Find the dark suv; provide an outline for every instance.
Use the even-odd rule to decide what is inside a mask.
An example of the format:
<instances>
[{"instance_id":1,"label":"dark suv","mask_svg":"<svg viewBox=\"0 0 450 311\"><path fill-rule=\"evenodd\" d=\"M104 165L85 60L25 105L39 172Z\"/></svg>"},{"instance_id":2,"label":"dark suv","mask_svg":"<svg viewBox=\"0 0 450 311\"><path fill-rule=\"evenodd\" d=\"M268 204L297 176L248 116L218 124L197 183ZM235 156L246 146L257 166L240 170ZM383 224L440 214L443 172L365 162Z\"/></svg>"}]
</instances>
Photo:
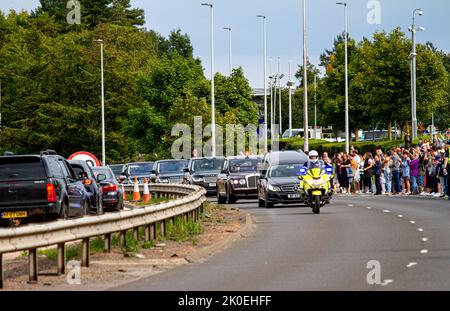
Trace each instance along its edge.
<instances>
[{"instance_id":1,"label":"dark suv","mask_svg":"<svg viewBox=\"0 0 450 311\"><path fill-rule=\"evenodd\" d=\"M301 194L300 183L298 178L300 169L302 167L307 163L308 159L307 155L302 151L281 151L279 152L272 152L266 155L263 164L263 168L258 184L258 197L259 207L271 208L276 204L295 204L302 203Z\"/></svg>"},{"instance_id":2,"label":"dark suv","mask_svg":"<svg viewBox=\"0 0 450 311\"><path fill-rule=\"evenodd\" d=\"M0 157L0 222L8 222L16 224L34 218L55 219L59 217L66 218L70 216L87 214L90 207L89 197L82 182L75 174L67 160L52 151L47 151L37 155L10 155Z\"/></svg>"},{"instance_id":3,"label":"dark suv","mask_svg":"<svg viewBox=\"0 0 450 311\"><path fill-rule=\"evenodd\" d=\"M204 157L200 158L194 158L189 161L188 167L186 170L185 183L204 187L207 191L208 194L216 195L217 185L217 177L220 173L223 164L225 159L222 157Z\"/></svg>"}]
</instances>

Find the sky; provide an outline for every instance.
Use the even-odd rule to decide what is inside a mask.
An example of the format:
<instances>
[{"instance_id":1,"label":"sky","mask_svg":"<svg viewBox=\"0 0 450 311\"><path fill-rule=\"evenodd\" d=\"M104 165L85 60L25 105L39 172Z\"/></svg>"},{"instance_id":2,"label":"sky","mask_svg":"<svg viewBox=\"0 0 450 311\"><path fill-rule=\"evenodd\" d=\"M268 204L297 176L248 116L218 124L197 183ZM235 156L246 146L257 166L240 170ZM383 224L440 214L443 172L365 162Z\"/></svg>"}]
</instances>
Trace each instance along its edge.
<instances>
[{"instance_id":1,"label":"sky","mask_svg":"<svg viewBox=\"0 0 450 311\"><path fill-rule=\"evenodd\" d=\"M289 75L288 63L291 63L291 72L292 80L298 64L302 62L302 0L214 0L215 69L224 74L229 73L229 34L222 27L232 27L233 67L242 66L251 86L260 88L264 88L263 65L263 48L262 21L255 16L260 14L267 16L267 39L268 71L271 63L272 72L278 72L278 57L280 61L281 72ZM374 32L381 30L389 31L399 26L409 36L408 28L412 23L412 13L414 9L421 8L425 14L417 19L417 24L424 27L426 31L418 33L417 43L432 42L440 49L450 53L450 0L347 0L349 32L350 36L359 40L365 37L371 37ZM195 56L201 58L206 77L210 78L210 9L200 4L208 0L132 0L133 6L145 9L146 27L167 36L171 31L179 28L190 36L194 49ZM335 37L344 30L344 7L336 5L337 0L307 0L307 39L308 57L312 63L318 65L320 56L325 50L331 48ZM39 0L0 0L0 10L6 11L10 9L30 11L38 6ZM381 24L368 24L367 15L372 11L366 7L373 2L379 2L381 10Z\"/></svg>"}]
</instances>

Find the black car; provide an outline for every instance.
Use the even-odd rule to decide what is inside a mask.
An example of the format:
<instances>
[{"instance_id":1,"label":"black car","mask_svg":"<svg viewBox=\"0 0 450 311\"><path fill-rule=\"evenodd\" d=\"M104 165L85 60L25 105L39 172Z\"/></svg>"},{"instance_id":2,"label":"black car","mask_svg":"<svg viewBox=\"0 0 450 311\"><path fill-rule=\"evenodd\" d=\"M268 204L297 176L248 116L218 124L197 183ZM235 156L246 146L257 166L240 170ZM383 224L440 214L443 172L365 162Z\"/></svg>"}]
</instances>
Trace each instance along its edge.
<instances>
[{"instance_id":1,"label":"black car","mask_svg":"<svg viewBox=\"0 0 450 311\"><path fill-rule=\"evenodd\" d=\"M307 155L302 151L281 151L279 152L272 152L266 155L258 184L258 203L259 207L271 208L276 204L295 204L302 203L300 184L298 177L300 168L304 166L308 159Z\"/></svg>"},{"instance_id":2,"label":"black car","mask_svg":"<svg viewBox=\"0 0 450 311\"><path fill-rule=\"evenodd\" d=\"M154 168L152 171L153 176L152 177L152 181L156 183L176 183L180 184L184 182L185 172L188 164L188 160L160 160L155 162Z\"/></svg>"},{"instance_id":3,"label":"black car","mask_svg":"<svg viewBox=\"0 0 450 311\"><path fill-rule=\"evenodd\" d=\"M188 167L186 170L187 174L185 177L185 183L204 187L207 191L208 194L215 194L217 189L217 178L221 171L222 166L225 160L224 157L204 157L200 158L194 158L189 161Z\"/></svg>"},{"instance_id":4,"label":"black car","mask_svg":"<svg viewBox=\"0 0 450 311\"><path fill-rule=\"evenodd\" d=\"M10 155L0 157L0 222L7 223L11 222L15 224L37 218L51 220L59 217L64 218L71 216L87 214L90 206L90 199L82 182L75 173L67 160L52 151L46 151L38 155Z\"/></svg>"},{"instance_id":5,"label":"black car","mask_svg":"<svg viewBox=\"0 0 450 311\"><path fill-rule=\"evenodd\" d=\"M104 210L122 210L124 206L123 197L123 191L122 187L117 180L113 172L110 167L93 167L92 169L94 173L96 179L99 183L101 187L102 191L102 202Z\"/></svg>"},{"instance_id":6,"label":"black car","mask_svg":"<svg viewBox=\"0 0 450 311\"><path fill-rule=\"evenodd\" d=\"M90 208L91 208L97 211L97 213L102 213L101 207L99 210L100 204L100 200L101 194L100 187L97 182L93 171L90 165L86 161L72 160L68 161L76 175L83 183L90 197Z\"/></svg>"},{"instance_id":7,"label":"black car","mask_svg":"<svg viewBox=\"0 0 450 311\"><path fill-rule=\"evenodd\" d=\"M135 177L137 177L140 184L143 184L145 178L151 180L152 176L151 172L154 166L154 162L135 162L131 163L128 163L123 166L122 172L118 182L125 184L130 184L134 183Z\"/></svg>"},{"instance_id":8,"label":"black car","mask_svg":"<svg viewBox=\"0 0 450 311\"><path fill-rule=\"evenodd\" d=\"M236 157L227 157L224 162L221 172L218 176L217 181L217 199L219 204L227 203L232 204L241 198L257 198L257 184L260 174L259 172L262 166L262 158L257 156L238 156Z\"/></svg>"},{"instance_id":9,"label":"black car","mask_svg":"<svg viewBox=\"0 0 450 311\"><path fill-rule=\"evenodd\" d=\"M124 170L124 164L115 164L113 165L108 165L108 166L112 171L113 172L116 179L119 180L119 179L121 175Z\"/></svg>"}]
</instances>

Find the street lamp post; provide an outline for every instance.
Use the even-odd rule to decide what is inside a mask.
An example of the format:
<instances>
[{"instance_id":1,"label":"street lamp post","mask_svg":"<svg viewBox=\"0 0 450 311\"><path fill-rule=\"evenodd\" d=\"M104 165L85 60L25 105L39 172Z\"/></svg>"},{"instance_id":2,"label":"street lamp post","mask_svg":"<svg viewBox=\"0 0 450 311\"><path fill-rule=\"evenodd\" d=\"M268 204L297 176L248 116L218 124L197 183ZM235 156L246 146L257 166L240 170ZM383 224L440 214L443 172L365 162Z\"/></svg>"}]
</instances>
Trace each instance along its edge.
<instances>
[{"instance_id":1,"label":"street lamp post","mask_svg":"<svg viewBox=\"0 0 450 311\"><path fill-rule=\"evenodd\" d=\"M317 136L317 73L315 73L314 78L314 139L318 139Z\"/></svg>"},{"instance_id":2,"label":"street lamp post","mask_svg":"<svg viewBox=\"0 0 450 311\"><path fill-rule=\"evenodd\" d=\"M231 76L233 68L232 57L232 28L230 27L224 27L223 29L228 31L229 33L229 72L230 76Z\"/></svg>"},{"instance_id":3,"label":"street lamp post","mask_svg":"<svg viewBox=\"0 0 450 311\"><path fill-rule=\"evenodd\" d=\"M416 48L416 41L415 36L417 31L424 31L424 27L416 27L415 22L416 12L420 16L424 15L422 9L415 9L413 12L413 21L412 25L408 30L412 32L412 42L411 65L411 98L412 120L412 138L413 140L418 137L417 128L417 103L416 72L416 55L417 57Z\"/></svg>"},{"instance_id":4,"label":"street lamp post","mask_svg":"<svg viewBox=\"0 0 450 311\"><path fill-rule=\"evenodd\" d=\"M279 134L282 135L282 92L281 81L284 77L284 74L281 73L280 68L280 58L278 58L278 68L279 80L278 80L279 96Z\"/></svg>"},{"instance_id":5,"label":"street lamp post","mask_svg":"<svg viewBox=\"0 0 450 311\"><path fill-rule=\"evenodd\" d=\"M339 2L336 4L344 6L344 13L345 27L344 31L345 49L345 127L346 153L349 153L350 146L350 142L349 119L349 93L348 89L349 85L348 78L348 28L347 7L347 3L345 2Z\"/></svg>"},{"instance_id":6,"label":"street lamp post","mask_svg":"<svg viewBox=\"0 0 450 311\"><path fill-rule=\"evenodd\" d=\"M308 111L308 105L307 82L307 49L306 16L306 0L303 0L303 72L304 94L304 152L309 152L309 132Z\"/></svg>"},{"instance_id":7,"label":"street lamp post","mask_svg":"<svg viewBox=\"0 0 450 311\"><path fill-rule=\"evenodd\" d=\"M211 146L212 144L211 156L214 157L216 156L216 142L215 119L215 93L214 78L215 74L214 63L214 12L212 3L202 3L201 6L208 6L210 9L210 21L211 43Z\"/></svg>"},{"instance_id":8,"label":"street lamp post","mask_svg":"<svg viewBox=\"0 0 450 311\"><path fill-rule=\"evenodd\" d=\"M99 39L93 41L100 43L101 53L101 117L102 139L102 165L106 165L106 146L105 139L105 111L104 90L104 61L103 50L104 46L103 44L103 40Z\"/></svg>"},{"instance_id":9,"label":"street lamp post","mask_svg":"<svg viewBox=\"0 0 450 311\"><path fill-rule=\"evenodd\" d=\"M267 119L267 47L266 26L266 16L262 15L257 15L258 18L262 18L263 24L263 71L264 79L263 77L264 85L264 135L264 151L267 152L268 150L268 135L267 130L268 132Z\"/></svg>"},{"instance_id":10,"label":"street lamp post","mask_svg":"<svg viewBox=\"0 0 450 311\"><path fill-rule=\"evenodd\" d=\"M294 82L290 80L291 78L291 71L290 62L289 65L289 82L288 80L287 85L289 92L289 138L293 137L292 136L292 87L294 86Z\"/></svg>"}]
</instances>

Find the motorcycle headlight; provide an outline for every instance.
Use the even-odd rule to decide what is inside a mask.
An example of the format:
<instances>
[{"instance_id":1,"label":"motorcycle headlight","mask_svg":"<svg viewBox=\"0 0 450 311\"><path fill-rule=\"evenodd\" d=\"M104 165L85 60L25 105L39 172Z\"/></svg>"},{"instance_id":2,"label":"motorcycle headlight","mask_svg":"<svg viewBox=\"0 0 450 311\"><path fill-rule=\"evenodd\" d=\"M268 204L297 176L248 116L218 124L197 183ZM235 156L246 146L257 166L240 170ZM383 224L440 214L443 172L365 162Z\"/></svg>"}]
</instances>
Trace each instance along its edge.
<instances>
[{"instance_id":1,"label":"motorcycle headlight","mask_svg":"<svg viewBox=\"0 0 450 311\"><path fill-rule=\"evenodd\" d=\"M279 192L281 191L280 187L271 185L270 183L268 186L268 190L274 192Z\"/></svg>"},{"instance_id":2,"label":"motorcycle headlight","mask_svg":"<svg viewBox=\"0 0 450 311\"><path fill-rule=\"evenodd\" d=\"M313 186L316 188L322 188L326 182L323 178L321 178L317 180L313 180Z\"/></svg>"}]
</instances>

